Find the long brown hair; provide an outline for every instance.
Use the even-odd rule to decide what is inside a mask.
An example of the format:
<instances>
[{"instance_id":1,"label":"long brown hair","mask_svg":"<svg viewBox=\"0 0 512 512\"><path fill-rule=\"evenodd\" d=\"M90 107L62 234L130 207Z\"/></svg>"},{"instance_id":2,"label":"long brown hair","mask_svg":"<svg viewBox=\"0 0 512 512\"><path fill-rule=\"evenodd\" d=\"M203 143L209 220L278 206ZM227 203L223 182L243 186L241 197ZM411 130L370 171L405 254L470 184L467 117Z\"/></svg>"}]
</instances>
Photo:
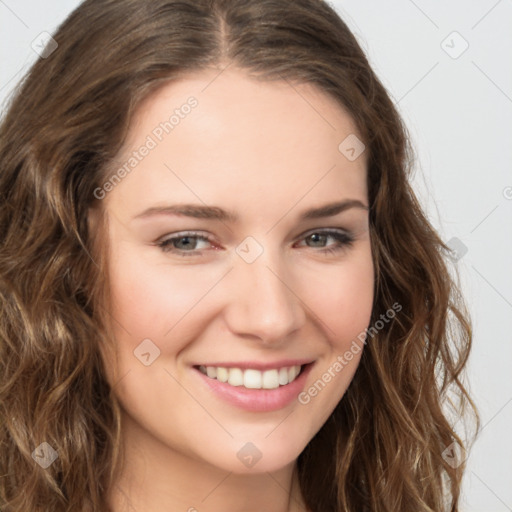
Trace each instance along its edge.
<instances>
[{"instance_id":1,"label":"long brown hair","mask_svg":"<svg viewBox=\"0 0 512 512\"><path fill-rule=\"evenodd\" d=\"M297 459L301 490L308 506L315 512L457 511L464 464L449 464L442 453L454 442L464 445L449 420L445 404L450 402L460 414L475 410L461 378L471 345L471 327L459 291L446 263L447 249L427 220L410 187L411 152L406 131L392 101L377 78L350 30L331 7L320 0L86 0L68 17L53 36L59 47L34 64L11 99L0 129L0 507L3 512L46 512L108 510L105 497L119 467L120 407L106 379L99 347L108 346L109 316L104 229L92 234L88 224L89 208L99 207L94 191L105 182L107 168L121 148L137 105L157 88L191 71L233 65L258 79L313 84L343 105L353 118L366 147L371 239L376 275L372 325L396 302L403 309L368 341L353 382L329 419ZM52 447L59 456L45 470L36 461Z\"/></svg>"}]
</instances>

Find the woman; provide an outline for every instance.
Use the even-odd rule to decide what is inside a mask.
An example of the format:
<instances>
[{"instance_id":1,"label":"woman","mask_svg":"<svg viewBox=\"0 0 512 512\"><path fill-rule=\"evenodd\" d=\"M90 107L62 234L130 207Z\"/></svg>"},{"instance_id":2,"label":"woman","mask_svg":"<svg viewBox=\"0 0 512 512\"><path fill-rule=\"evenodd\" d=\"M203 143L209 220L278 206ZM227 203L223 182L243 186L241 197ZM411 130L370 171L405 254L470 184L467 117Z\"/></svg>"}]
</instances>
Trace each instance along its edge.
<instances>
[{"instance_id":1,"label":"woman","mask_svg":"<svg viewBox=\"0 0 512 512\"><path fill-rule=\"evenodd\" d=\"M407 136L397 112L350 31L327 4L317 1L87 1L78 7L62 25L17 92L1 125L1 364L1 508L6 511L146 510L343 511L457 511L464 460L446 403L462 414L471 401L460 379L470 350L471 331L466 312L444 262L446 248L426 219L408 183L409 155Z\"/></svg>"}]
</instances>

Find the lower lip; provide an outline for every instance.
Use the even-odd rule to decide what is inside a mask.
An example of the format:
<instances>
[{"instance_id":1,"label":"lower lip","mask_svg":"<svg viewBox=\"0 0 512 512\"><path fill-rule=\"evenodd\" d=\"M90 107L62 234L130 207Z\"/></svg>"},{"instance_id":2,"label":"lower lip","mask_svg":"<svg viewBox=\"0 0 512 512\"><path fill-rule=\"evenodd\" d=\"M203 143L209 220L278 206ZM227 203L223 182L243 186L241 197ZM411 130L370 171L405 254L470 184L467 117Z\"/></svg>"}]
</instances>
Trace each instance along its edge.
<instances>
[{"instance_id":1,"label":"lower lip","mask_svg":"<svg viewBox=\"0 0 512 512\"><path fill-rule=\"evenodd\" d=\"M304 366L300 374L292 383L269 390L265 389L249 389L242 386L232 386L209 377L196 368L193 369L202 379L205 383L218 397L231 404L237 407L248 411L257 412L264 412L275 411L284 408L293 402L304 389L305 383L313 364L313 362Z\"/></svg>"}]
</instances>

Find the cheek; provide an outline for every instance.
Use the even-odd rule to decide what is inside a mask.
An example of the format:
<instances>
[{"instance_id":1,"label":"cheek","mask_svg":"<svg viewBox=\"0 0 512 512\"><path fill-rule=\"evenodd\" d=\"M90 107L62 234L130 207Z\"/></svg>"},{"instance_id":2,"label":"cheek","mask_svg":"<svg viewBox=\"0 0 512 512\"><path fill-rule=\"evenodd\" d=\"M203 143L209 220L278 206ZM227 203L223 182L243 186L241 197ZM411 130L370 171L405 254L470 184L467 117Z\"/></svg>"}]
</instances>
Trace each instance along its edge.
<instances>
[{"instance_id":1,"label":"cheek","mask_svg":"<svg viewBox=\"0 0 512 512\"><path fill-rule=\"evenodd\" d=\"M345 351L347 346L368 326L371 317L374 295L374 268L370 250L368 245L368 250L361 250L348 261L316 273L316 276L310 275L303 282L303 296L308 298L306 302L316 314L317 318L321 321L324 331L332 349L338 352Z\"/></svg>"},{"instance_id":2,"label":"cheek","mask_svg":"<svg viewBox=\"0 0 512 512\"><path fill-rule=\"evenodd\" d=\"M369 324L371 318L374 294L374 269L370 250L351 260L350 264L341 265L324 274L316 286L309 286L308 296L322 326L325 337L323 354L305 389L298 397L298 401L315 421L311 423L308 433L310 439L325 422L344 395L352 380L358 367L364 348L365 331Z\"/></svg>"},{"instance_id":3,"label":"cheek","mask_svg":"<svg viewBox=\"0 0 512 512\"><path fill-rule=\"evenodd\" d=\"M374 294L374 281L373 266L368 267L355 268L353 273L344 276L344 283L342 289L339 293L337 302L333 301L332 319L334 324L333 329L336 333L339 333L343 344L359 335L368 325L370 321L372 311Z\"/></svg>"},{"instance_id":4,"label":"cheek","mask_svg":"<svg viewBox=\"0 0 512 512\"><path fill-rule=\"evenodd\" d=\"M189 321L201 308L204 321L216 311L204 311L205 303L198 305L225 272L225 268L211 269L212 265L168 265L147 260L132 248L118 250L118 257L114 257L110 266L112 303L111 310L120 339L125 339L129 335L133 348L145 338L163 341L170 336L179 343L172 330L179 327L180 339L186 340ZM344 351L347 344L368 326L373 302L374 274L370 247L362 246L345 261L338 264L310 264L303 266L293 277L292 288L296 289L301 303L312 319L316 319L333 349ZM179 351L180 347L173 344L173 349Z\"/></svg>"},{"instance_id":5,"label":"cheek","mask_svg":"<svg viewBox=\"0 0 512 512\"><path fill-rule=\"evenodd\" d=\"M184 265L172 268L168 265L145 261L143 257L134 257L138 252L132 249L132 252L127 251L111 265L111 281L112 313L115 319L135 339L152 338L163 340L172 330L198 303L214 282L211 271L188 268ZM122 330L118 325L121 335L127 335Z\"/></svg>"}]
</instances>

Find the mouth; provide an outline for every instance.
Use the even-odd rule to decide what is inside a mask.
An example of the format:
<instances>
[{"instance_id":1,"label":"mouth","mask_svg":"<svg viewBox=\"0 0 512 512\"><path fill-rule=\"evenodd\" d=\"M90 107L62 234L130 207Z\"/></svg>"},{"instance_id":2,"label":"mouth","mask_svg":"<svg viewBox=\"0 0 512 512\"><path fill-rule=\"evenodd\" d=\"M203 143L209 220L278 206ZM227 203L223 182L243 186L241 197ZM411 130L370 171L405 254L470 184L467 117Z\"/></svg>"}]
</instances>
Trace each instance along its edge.
<instances>
[{"instance_id":1,"label":"mouth","mask_svg":"<svg viewBox=\"0 0 512 512\"><path fill-rule=\"evenodd\" d=\"M201 365L194 367L211 379L216 380L234 387L243 387L249 389L263 389L270 390L285 386L295 381L303 371L308 364L302 365L295 365L269 369L263 371L252 368L243 369L235 367L209 366Z\"/></svg>"},{"instance_id":2,"label":"mouth","mask_svg":"<svg viewBox=\"0 0 512 512\"><path fill-rule=\"evenodd\" d=\"M271 363L260 363L253 361L230 363L224 363L220 362L193 366L194 372L207 390L221 400L246 411L262 413L276 411L292 405L304 388L316 361L308 361L288 360Z\"/></svg>"}]
</instances>

